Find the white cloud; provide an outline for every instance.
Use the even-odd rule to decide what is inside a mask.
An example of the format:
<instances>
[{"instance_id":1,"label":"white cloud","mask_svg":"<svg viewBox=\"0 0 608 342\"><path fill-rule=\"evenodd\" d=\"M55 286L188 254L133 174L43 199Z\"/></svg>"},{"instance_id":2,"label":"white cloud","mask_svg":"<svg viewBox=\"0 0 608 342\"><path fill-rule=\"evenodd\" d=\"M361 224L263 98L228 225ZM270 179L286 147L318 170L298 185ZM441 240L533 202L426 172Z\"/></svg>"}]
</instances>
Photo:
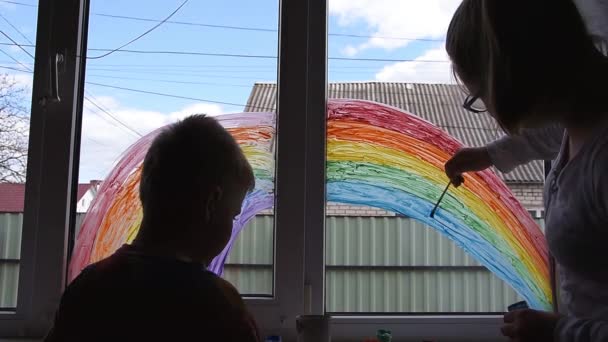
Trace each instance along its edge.
<instances>
[{"instance_id":1,"label":"white cloud","mask_svg":"<svg viewBox=\"0 0 608 342\"><path fill-rule=\"evenodd\" d=\"M449 58L443 47L440 47L427 51L412 62L399 62L384 67L381 71L377 73L375 77L377 81L392 82L430 83L454 83L455 81L451 70L451 66L449 62ZM443 61L438 63L435 62L431 63L422 61Z\"/></svg>"},{"instance_id":2,"label":"white cloud","mask_svg":"<svg viewBox=\"0 0 608 342\"><path fill-rule=\"evenodd\" d=\"M350 26L363 23L372 31L372 38L363 43L356 46L349 46L342 51L353 53L372 48L381 48L390 50L405 46L412 41L399 39L385 39L381 37L390 37L440 39L444 37L450 20L461 0L330 0L329 5L330 14L337 15L339 26Z\"/></svg>"},{"instance_id":3,"label":"white cloud","mask_svg":"<svg viewBox=\"0 0 608 342\"><path fill-rule=\"evenodd\" d=\"M93 179L101 179L105 177L115 164L123 152L132 144L137 141L138 136L91 104L85 101L85 105L82 132L82 139L80 165L80 182L87 182ZM197 103L192 104L170 113L164 113L157 111L150 111L124 106L112 97L99 96L94 98L95 103L105 109L113 116L129 127L143 135L147 134L155 129L176 121L192 114L203 113L211 115L220 115L223 111L221 106L213 104Z\"/></svg>"},{"instance_id":4,"label":"white cloud","mask_svg":"<svg viewBox=\"0 0 608 342\"><path fill-rule=\"evenodd\" d=\"M183 109L179 111L173 112L169 115L172 120L179 120L184 118L193 114L205 114L210 116L214 116L222 114L223 110L221 106L216 104L201 103L197 103L188 106Z\"/></svg>"},{"instance_id":5,"label":"white cloud","mask_svg":"<svg viewBox=\"0 0 608 342\"><path fill-rule=\"evenodd\" d=\"M358 49L354 47L349 45L350 46L346 46L342 51L343 54L349 57L351 57L357 54L359 51Z\"/></svg>"},{"instance_id":6,"label":"white cloud","mask_svg":"<svg viewBox=\"0 0 608 342\"><path fill-rule=\"evenodd\" d=\"M31 92L32 87L33 83L33 75L31 74L20 73L16 74L12 74L10 75L15 81L18 85L24 88L30 92Z\"/></svg>"}]
</instances>

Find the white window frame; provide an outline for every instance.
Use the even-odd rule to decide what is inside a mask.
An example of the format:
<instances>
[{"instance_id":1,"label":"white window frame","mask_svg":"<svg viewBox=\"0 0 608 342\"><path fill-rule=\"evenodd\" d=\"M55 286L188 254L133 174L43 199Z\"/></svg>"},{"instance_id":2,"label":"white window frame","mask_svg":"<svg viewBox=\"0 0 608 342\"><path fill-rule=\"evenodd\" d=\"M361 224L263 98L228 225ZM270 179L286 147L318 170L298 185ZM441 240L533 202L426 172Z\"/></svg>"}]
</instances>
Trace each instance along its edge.
<instances>
[{"instance_id":1,"label":"white window frame","mask_svg":"<svg viewBox=\"0 0 608 342\"><path fill-rule=\"evenodd\" d=\"M289 1L280 1L277 139L277 164L275 222L274 277L273 298L246 298L246 303L254 315L264 335L279 334L288 342L296 338L295 319L299 314L325 314L325 172L327 76L327 0L311 0ZM65 286L71 226L74 219L84 80L89 0L52 1L40 0L39 11L28 170L17 312L0 315L0 336L41 338L51 324L61 294ZM332 337L336 340L361 340L379 328L388 328L399 338L438 337L444 340L500 340L501 316L347 316L332 316ZM51 56L62 51L66 57L59 79L61 102L49 102L45 107L40 99L50 97Z\"/></svg>"}]
</instances>

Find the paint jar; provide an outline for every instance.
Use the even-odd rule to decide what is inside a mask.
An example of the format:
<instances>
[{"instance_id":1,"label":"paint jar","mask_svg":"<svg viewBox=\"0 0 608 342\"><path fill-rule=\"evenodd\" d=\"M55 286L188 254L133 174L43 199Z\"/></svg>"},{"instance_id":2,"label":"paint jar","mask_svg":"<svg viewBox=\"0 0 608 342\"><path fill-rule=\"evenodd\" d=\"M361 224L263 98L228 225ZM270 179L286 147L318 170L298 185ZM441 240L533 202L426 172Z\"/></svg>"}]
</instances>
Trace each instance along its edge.
<instances>
[{"instance_id":1,"label":"paint jar","mask_svg":"<svg viewBox=\"0 0 608 342\"><path fill-rule=\"evenodd\" d=\"M391 331L382 329L377 331L377 338L379 342L391 342L392 340L392 335Z\"/></svg>"}]
</instances>

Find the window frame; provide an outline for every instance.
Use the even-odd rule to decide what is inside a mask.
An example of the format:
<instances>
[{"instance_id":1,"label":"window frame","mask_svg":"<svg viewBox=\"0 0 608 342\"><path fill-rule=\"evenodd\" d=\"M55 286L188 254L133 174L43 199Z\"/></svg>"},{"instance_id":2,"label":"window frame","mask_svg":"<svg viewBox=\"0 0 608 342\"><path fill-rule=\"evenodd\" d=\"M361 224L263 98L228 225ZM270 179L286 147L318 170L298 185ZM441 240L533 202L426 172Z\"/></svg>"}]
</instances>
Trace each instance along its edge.
<instances>
[{"instance_id":1,"label":"window frame","mask_svg":"<svg viewBox=\"0 0 608 342\"><path fill-rule=\"evenodd\" d=\"M325 315L325 196L327 69L327 40L328 0L283 1L279 0L279 67L278 71L276 183L273 298L245 298L245 302L254 315L264 335L279 334L286 340L294 340L296 336L296 316L303 314ZM66 283L67 265L75 215L77 181L88 26L89 0L71 0L63 2L40 0L38 12L37 43L32 106L21 263L17 309L16 313L0 313L0 336L29 337L43 337L52 322L54 312ZM376 316L334 315L331 320L332 336L336 340L365 338L379 328L388 328L398 337L432 336L452 340L477 340L500 339L501 316ZM74 56L67 53L59 79L61 102L44 105L39 99L49 96L51 52L72 51Z\"/></svg>"},{"instance_id":2,"label":"window frame","mask_svg":"<svg viewBox=\"0 0 608 342\"><path fill-rule=\"evenodd\" d=\"M0 336L13 336L40 337L45 335L50 324L66 280L67 240L69 228L73 221L77 187L75 175L78 171L78 158L82 104L82 93L84 82L84 58L86 51L86 33L88 25L88 0L73 0L60 2L48 0L40 0L38 6L35 61L30 122L30 130L23 224L20 268L16 311L12 313L0 313ZM61 54L64 60L58 64L56 95L62 100L55 101L52 86L51 66L56 54Z\"/></svg>"}]
</instances>

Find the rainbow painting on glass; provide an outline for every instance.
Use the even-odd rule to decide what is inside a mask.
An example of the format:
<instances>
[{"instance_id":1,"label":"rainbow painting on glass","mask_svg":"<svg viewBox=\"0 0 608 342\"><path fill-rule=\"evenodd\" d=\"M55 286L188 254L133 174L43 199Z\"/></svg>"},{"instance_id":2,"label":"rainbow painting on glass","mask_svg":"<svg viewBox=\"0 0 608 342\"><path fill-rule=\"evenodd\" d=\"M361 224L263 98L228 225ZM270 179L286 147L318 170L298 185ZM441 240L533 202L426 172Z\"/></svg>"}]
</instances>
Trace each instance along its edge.
<instances>
[{"instance_id":1,"label":"rainbow painting on glass","mask_svg":"<svg viewBox=\"0 0 608 342\"><path fill-rule=\"evenodd\" d=\"M552 303L546 242L539 227L496 174L489 170L465 175L465 183L458 188L450 188L433 218L429 215L448 182L443 170L444 163L461 147L460 143L438 128L416 116L392 107L372 102L353 100L329 100L327 110L327 200L332 202L371 206L391 211L421 221L448 237L512 287L535 309L551 309ZM103 183L82 224L70 265L70 280L78 275L84 267L110 255L123 244L132 241L139 227L142 214L138 194L138 184L143 160L149 146L159 130L142 138L128 149ZM263 210L272 208L274 203L274 171L275 113L243 113L217 116L218 121L236 138L254 169L257 187L246 196L241 215L235 220L231 239L223 252L214 259L209 269L218 274L222 274L225 261L238 235L250 219Z\"/></svg>"}]
</instances>

